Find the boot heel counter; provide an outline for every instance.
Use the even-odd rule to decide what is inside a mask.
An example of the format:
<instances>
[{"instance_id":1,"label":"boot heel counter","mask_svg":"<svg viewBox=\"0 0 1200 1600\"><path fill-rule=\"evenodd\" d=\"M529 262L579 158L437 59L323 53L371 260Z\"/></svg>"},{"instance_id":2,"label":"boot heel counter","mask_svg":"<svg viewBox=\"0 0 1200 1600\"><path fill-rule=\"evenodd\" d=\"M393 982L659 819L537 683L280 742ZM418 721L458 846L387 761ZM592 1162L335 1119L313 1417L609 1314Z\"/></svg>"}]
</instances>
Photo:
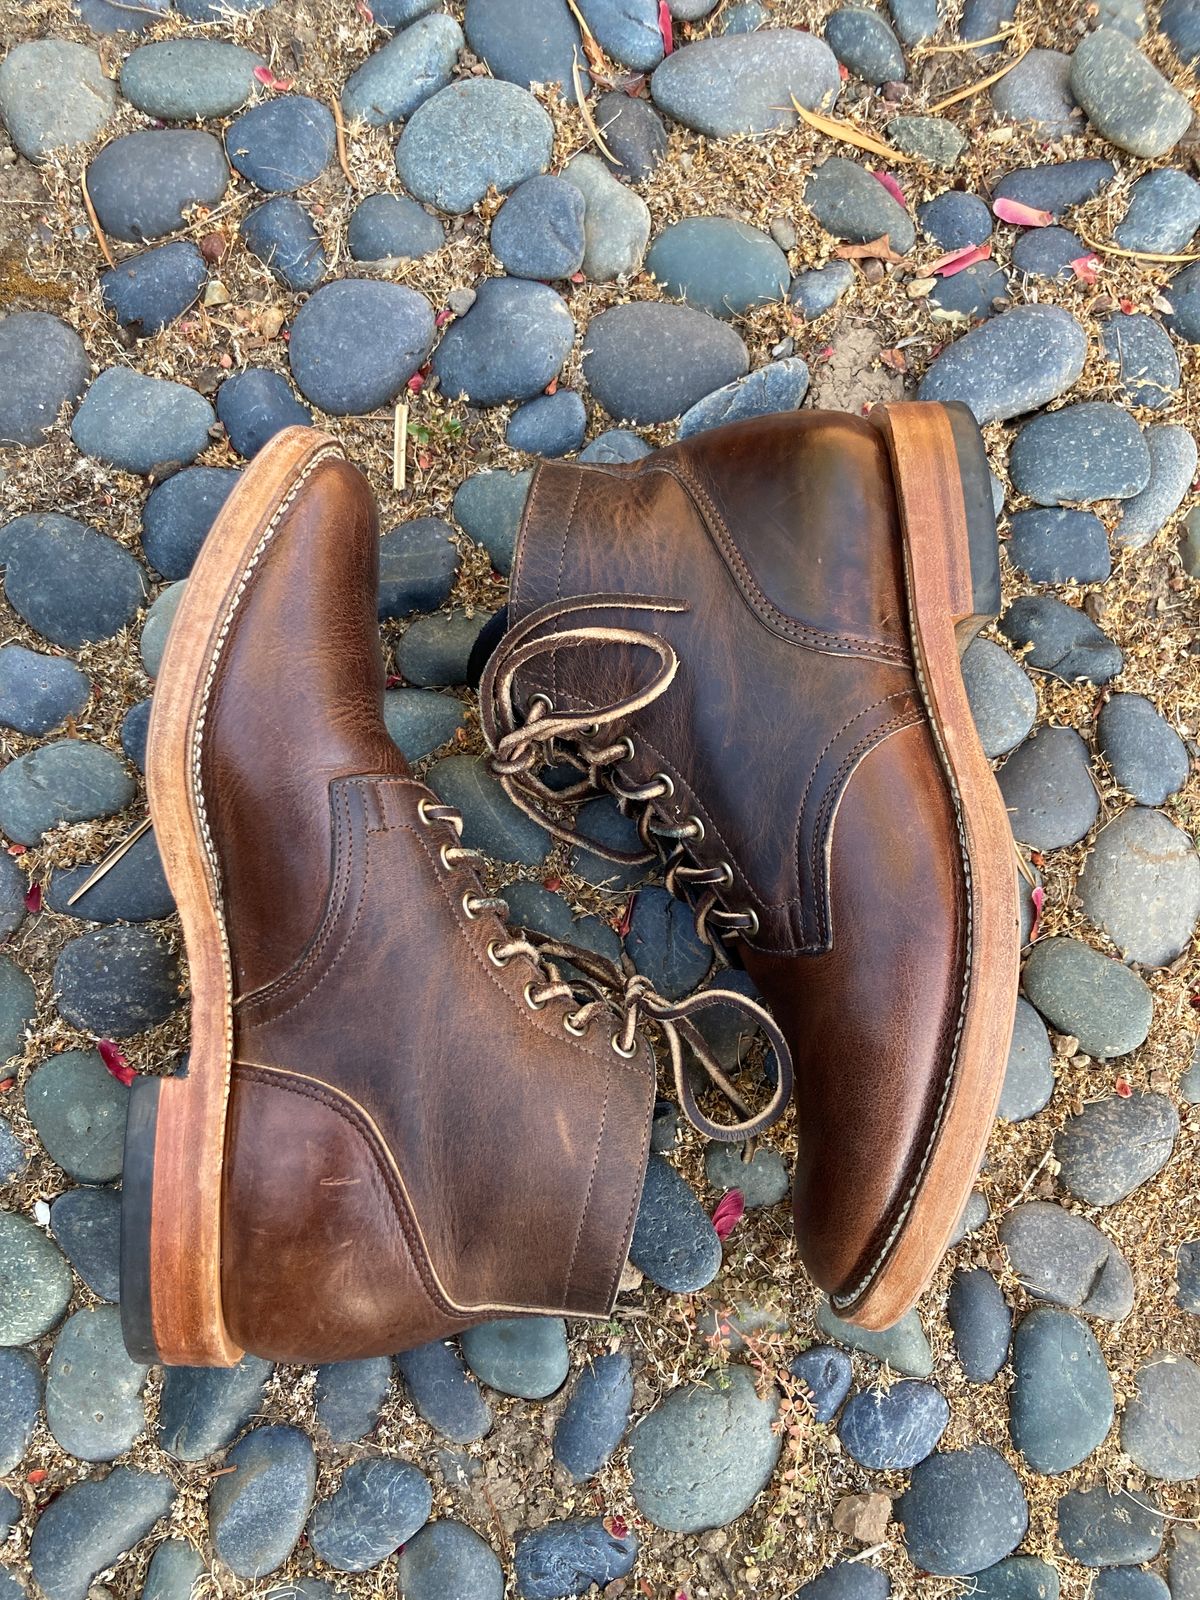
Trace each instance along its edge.
<instances>
[{"instance_id":1,"label":"boot heel counter","mask_svg":"<svg viewBox=\"0 0 1200 1600\"><path fill-rule=\"evenodd\" d=\"M243 1066L235 1068L225 1175L222 1277L225 1316L246 1349L279 1361L330 1361L388 1354L460 1331L467 1321L442 1304L423 1261L407 1239L403 1220L369 1143L355 1123L314 1085L279 1072Z\"/></svg>"}]
</instances>

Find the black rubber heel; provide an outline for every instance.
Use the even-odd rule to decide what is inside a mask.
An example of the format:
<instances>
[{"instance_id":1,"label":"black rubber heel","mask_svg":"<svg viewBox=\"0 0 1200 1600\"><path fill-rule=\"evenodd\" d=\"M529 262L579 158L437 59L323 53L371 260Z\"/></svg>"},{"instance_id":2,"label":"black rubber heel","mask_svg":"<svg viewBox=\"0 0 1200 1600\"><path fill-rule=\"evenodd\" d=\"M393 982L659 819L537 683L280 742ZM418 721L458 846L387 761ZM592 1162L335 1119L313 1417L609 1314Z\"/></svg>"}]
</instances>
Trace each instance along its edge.
<instances>
[{"instance_id":1,"label":"black rubber heel","mask_svg":"<svg viewBox=\"0 0 1200 1600\"><path fill-rule=\"evenodd\" d=\"M977 627L998 615L1002 607L998 536L993 505L991 477L982 435L972 413L963 402L947 402L945 408L950 420L957 454L966 510L974 605Z\"/></svg>"},{"instance_id":2,"label":"black rubber heel","mask_svg":"<svg viewBox=\"0 0 1200 1600\"><path fill-rule=\"evenodd\" d=\"M131 1086L124 1143L121 1216L120 1306L123 1337L129 1355L135 1361L152 1364L160 1359L154 1342L150 1294L150 1239L154 1156L158 1103L161 1081L158 1077L138 1077Z\"/></svg>"}]
</instances>

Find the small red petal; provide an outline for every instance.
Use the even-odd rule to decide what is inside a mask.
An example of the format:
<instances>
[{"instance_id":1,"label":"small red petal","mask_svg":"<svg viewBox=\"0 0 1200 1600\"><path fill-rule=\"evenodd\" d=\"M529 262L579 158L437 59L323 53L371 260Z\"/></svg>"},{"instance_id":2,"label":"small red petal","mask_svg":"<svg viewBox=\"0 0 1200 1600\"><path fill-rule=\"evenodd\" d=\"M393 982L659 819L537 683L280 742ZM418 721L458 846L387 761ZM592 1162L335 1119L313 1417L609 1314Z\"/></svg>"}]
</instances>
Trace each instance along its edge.
<instances>
[{"instance_id":1,"label":"small red petal","mask_svg":"<svg viewBox=\"0 0 1200 1600\"><path fill-rule=\"evenodd\" d=\"M550 875L543 880L543 887L550 892L558 892L562 887L562 877L555 875Z\"/></svg>"},{"instance_id":2,"label":"small red petal","mask_svg":"<svg viewBox=\"0 0 1200 1600\"><path fill-rule=\"evenodd\" d=\"M665 55L669 55L673 49L673 20L666 0L660 0L658 11L658 24L660 33L662 37Z\"/></svg>"},{"instance_id":3,"label":"small red petal","mask_svg":"<svg viewBox=\"0 0 1200 1600\"><path fill-rule=\"evenodd\" d=\"M570 276L570 282L577 284L583 284L586 280L586 276L582 271L578 271Z\"/></svg>"},{"instance_id":4,"label":"small red petal","mask_svg":"<svg viewBox=\"0 0 1200 1600\"><path fill-rule=\"evenodd\" d=\"M439 329L444 326L454 318L455 313L448 308L444 308L437 313L435 317L435 326Z\"/></svg>"},{"instance_id":5,"label":"small red petal","mask_svg":"<svg viewBox=\"0 0 1200 1600\"><path fill-rule=\"evenodd\" d=\"M1114 1087L1117 1095L1122 1098L1128 1098L1132 1096L1133 1090L1128 1080L1124 1075L1120 1075L1116 1080Z\"/></svg>"},{"instance_id":6,"label":"small red petal","mask_svg":"<svg viewBox=\"0 0 1200 1600\"><path fill-rule=\"evenodd\" d=\"M293 87L293 79L277 77L268 66L260 65L253 68L253 76L259 84L268 89L272 90L287 91Z\"/></svg>"},{"instance_id":7,"label":"small red petal","mask_svg":"<svg viewBox=\"0 0 1200 1600\"><path fill-rule=\"evenodd\" d=\"M1054 218L1050 211L1032 207L1014 200L1002 197L995 200L992 208L996 216L1002 221L1010 224L1029 227L1044 227L1053 224Z\"/></svg>"},{"instance_id":8,"label":"small red petal","mask_svg":"<svg viewBox=\"0 0 1200 1600\"><path fill-rule=\"evenodd\" d=\"M99 1040L96 1047L107 1069L111 1075L126 1086L131 1085L137 1075L119 1048L114 1042L107 1040Z\"/></svg>"},{"instance_id":9,"label":"small red petal","mask_svg":"<svg viewBox=\"0 0 1200 1600\"><path fill-rule=\"evenodd\" d=\"M21 844L11 844L7 846L7 853L11 856L18 857L26 852L27 847Z\"/></svg>"},{"instance_id":10,"label":"small red petal","mask_svg":"<svg viewBox=\"0 0 1200 1600\"><path fill-rule=\"evenodd\" d=\"M624 909L615 929L619 937L623 939L629 935L633 912L637 896L635 892L629 896Z\"/></svg>"},{"instance_id":11,"label":"small red petal","mask_svg":"<svg viewBox=\"0 0 1200 1600\"><path fill-rule=\"evenodd\" d=\"M613 1514L603 1519L603 1525L606 1531L613 1537L620 1539L626 1538L628 1531L628 1525L625 1519L618 1514Z\"/></svg>"},{"instance_id":12,"label":"small red petal","mask_svg":"<svg viewBox=\"0 0 1200 1600\"><path fill-rule=\"evenodd\" d=\"M877 180L901 206L905 206L905 199L903 191L897 179L889 173L876 171L872 174Z\"/></svg>"},{"instance_id":13,"label":"small red petal","mask_svg":"<svg viewBox=\"0 0 1200 1600\"><path fill-rule=\"evenodd\" d=\"M408 381L407 387L410 392L415 395L419 394L425 386L426 378L419 372L412 375Z\"/></svg>"},{"instance_id":14,"label":"small red petal","mask_svg":"<svg viewBox=\"0 0 1200 1600\"><path fill-rule=\"evenodd\" d=\"M1093 252L1089 254L1073 259L1070 264L1075 277L1086 284L1096 284L1098 277L1099 259Z\"/></svg>"},{"instance_id":15,"label":"small red petal","mask_svg":"<svg viewBox=\"0 0 1200 1600\"><path fill-rule=\"evenodd\" d=\"M1033 888L1031 895L1031 901L1034 912L1034 916L1029 938L1030 943L1037 939L1040 929L1045 900L1045 889L1039 885Z\"/></svg>"},{"instance_id":16,"label":"small red petal","mask_svg":"<svg viewBox=\"0 0 1200 1600\"><path fill-rule=\"evenodd\" d=\"M394 674L390 674L386 677L385 686L388 690L400 685L403 681L400 676Z\"/></svg>"},{"instance_id":17,"label":"small red petal","mask_svg":"<svg viewBox=\"0 0 1200 1600\"><path fill-rule=\"evenodd\" d=\"M990 245L986 244L979 246L970 246L950 252L939 257L925 270L937 276L949 277L980 261L990 258Z\"/></svg>"},{"instance_id":18,"label":"small red petal","mask_svg":"<svg viewBox=\"0 0 1200 1600\"><path fill-rule=\"evenodd\" d=\"M16 1079L11 1076L0 1081L0 1091L7 1093L16 1085Z\"/></svg>"},{"instance_id":19,"label":"small red petal","mask_svg":"<svg viewBox=\"0 0 1200 1600\"><path fill-rule=\"evenodd\" d=\"M356 0L356 8L361 17L366 21L368 25L374 25L375 20L373 11L369 5L365 3L365 0Z\"/></svg>"},{"instance_id":20,"label":"small red petal","mask_svg":"<svg viewBox=\"0 0 1200 1600\"><path fill-rule=\"evenodd\" d=\"M37 882L32 882L24 898L25 908L30 914L41 912L43 897L41 884Z\"/></svg>"},{"instance_id":21,"label":"small red petal","mask_svg":"<svg viewBox=\"0 0 1200 1600\"><path fill-rule=\"evenodd\" d=\"M1119 299L1120 310L1127 314L1132 313L1134 309L1134 302L1130 297L1124 296Z\"/></svg>"},{"instance_id":22,"label":"small red petal","mask_svg":"<svg viewBox=\"0 0 1200 1600\"><path fill-rule=\"evenodd\" d=\"M719 1239L725 1241L743 1216L745 1211L745 1203L742 1191L734 1189L728 1191L716 1207L712 1215L712 1223Z\"/></svg>"},{"instance_id":23,"label":"small red petal","mask_svg":"<svg viewBox=\"0 0 1200 1600\"><path fill-rule=\"evenodd\" d=\"M44 1482L48 1475L47 1469L36 1468L30 1470L26 1475L26 1481L31 1484L36 1485Z\"/></svg>"}]
</instances>

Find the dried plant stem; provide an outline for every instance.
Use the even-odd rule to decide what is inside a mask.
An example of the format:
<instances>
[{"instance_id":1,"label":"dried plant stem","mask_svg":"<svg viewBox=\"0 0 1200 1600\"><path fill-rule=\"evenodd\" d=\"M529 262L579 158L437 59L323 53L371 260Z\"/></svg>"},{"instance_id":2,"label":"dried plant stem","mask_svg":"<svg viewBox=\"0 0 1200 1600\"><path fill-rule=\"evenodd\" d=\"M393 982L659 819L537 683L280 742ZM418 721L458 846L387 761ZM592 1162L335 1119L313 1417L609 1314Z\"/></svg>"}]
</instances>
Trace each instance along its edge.
<instances>
[{"instance_id":1,"label":"dried plant stem","mask_svg":"<svg viewBox=\"0 0 1200 1600\"><path fill-rule=\"evenodd\" d=\"M939 115L945 110L971 97L999 81L1021 62L1031 47L1027 45L1010 61L993 73L974 83L959 90L928 108L927 115Z\"/></svg>"},{"instance_id":2,"label":"dried plant stem","mask_svg":"<svg viewBox=\"0 0 1200 1600\"><path fill-rule=\"evenodd\" d=\"M401 491L406 488L406 464L408 413L408 407L406 402L397 403L394 415L393 444L393 490Z\"/></svg>"},{"instance_id":3,"label":"dried plant stem","mask_svg":"<svg viewBox=\"0 0 1200 1600\"><path fill-rule=\"evenodd\" d=\"M1200 252L1177 254L1136 251L1120 247L1115 244L1096 242L1081 233L1080 235L1089 249L1099 254L1107 254L1134 260L1171 264L1183 264L1200 261Z\"/></svg>"},{"instance_id":4,"label":"dried plant stem","mask_svg":"<svg viewBox=\"0 0 1200 1600\"><path fill-rule=\"evenodd\" d=\"M339 165L351 189L356 189L357 185L351 173L348 161L344 119L338 95L334 94L329 98L335 125L336 152Z\"/></svg>"},{"instance_id":5,"label":"dried plant stem","mask_svg":"<svg viewBox=\"0 0 1200 1600\"><path fill-rule=\"evenodd\" d=\"M102 254L110 267L115 267L116 263L101 225L88 189L86 171L80 176L80 186L87 215Z\"/></svg>"},{"instance_id":6,"label":"dried plant stem","mask_svg":"<svg viewBox=\"0 0 1200 1600\"><path fill-rule=\"evenodd\" d=\"M623 165L606 143L587 102L583 87L577 50L573 55L572 68L572 75L578 108L589 133L608 160L619 166Z\"/></svg>"},{"instance_id":7,"label":"dried plant stem","mask_svg":"<svg viewBox=\"0 0 1200 1600\"><path fill-rule=\"evenodd\" d=\"M899 164L909 164L915 159L888 145L856 124L809 110L800 104L793 94L792 105L797 115L809 126L831 138L854 146Z\"/></svg>"},{"instance_id":8,"label":"dried plant stem","mask_svg":"<svg viewBox=\"0 0 1200 1600\"><path fill-rule=\"evenodd\" d=\"M976 50L992 43L1002 43L1013 37L1015 29L1004 29L992 35L978 39L942 44L926 44L917 46L913 53L920 56L938 53L959 53Z\"/></svg>"}]
</instances>

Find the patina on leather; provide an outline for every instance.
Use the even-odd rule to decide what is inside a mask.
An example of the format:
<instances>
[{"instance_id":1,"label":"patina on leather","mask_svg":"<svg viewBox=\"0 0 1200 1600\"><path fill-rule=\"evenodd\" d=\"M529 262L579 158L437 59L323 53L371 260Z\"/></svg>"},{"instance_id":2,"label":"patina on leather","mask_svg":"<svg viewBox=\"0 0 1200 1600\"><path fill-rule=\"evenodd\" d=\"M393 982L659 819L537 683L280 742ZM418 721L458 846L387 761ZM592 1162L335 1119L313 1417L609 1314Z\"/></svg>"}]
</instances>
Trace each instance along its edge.
<instances>
[{"instance_id":1,"label":"patina on leather","mask_svg":"<svg viewBox=\"0 0 1200 1600\"><path fill-rule=\"evenodd\" d=\"M678 658L672 683L634 714L598 728L592 748L630 742L602 772L615 793L659 793L652 810L665 834L673 820L701 874L711 933L739 933L732 945L784 1028L795 1060L798 1139L795 1209L800 1254L819 1285L850 1302L872 1282L920 1182L947 1091L969 969L965 883L969 868L951 793L914 674L897 506L887 448L877 429L853 415L800 411L722 427L628 465L541 464L535 472L514 560L509 618L515 630L547 608L541 631L565 647L529 655L514 683L517 718L610 707L644 692L658 664L644 646L576 639L572 597L608 596L611 605L587 621L652 634ZM485 700L485 724L494 743L506 731L501 713Z\"/></svg>"}]
</instances>

